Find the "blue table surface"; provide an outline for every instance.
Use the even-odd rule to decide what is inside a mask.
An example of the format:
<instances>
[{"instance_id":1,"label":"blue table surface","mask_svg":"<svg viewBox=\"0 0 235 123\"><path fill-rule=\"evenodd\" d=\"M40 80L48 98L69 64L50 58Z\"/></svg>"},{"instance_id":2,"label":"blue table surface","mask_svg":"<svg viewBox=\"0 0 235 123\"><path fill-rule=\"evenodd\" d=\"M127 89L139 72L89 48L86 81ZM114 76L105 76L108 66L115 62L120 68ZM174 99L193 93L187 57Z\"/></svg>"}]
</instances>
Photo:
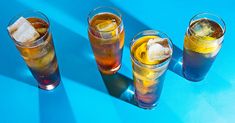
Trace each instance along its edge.
<instances>
[{"instance_id":1,"label":"blue table surface","mask_svg":"<svg viewBox=\"0 0 235 123\"><path fill-rule=\"evenodd\" d=\"M235 53L235 9L233 0L183 0L179 1L173 0L111 0L23 0L2 0L0 3L0 106L0 123L51 123L55 122L62 123L92 123L96 122L101 123L126 123L130 122L139 123L227 123L235 123L235 71L234 73ZM51 22L52 31L62 79L60 86L53 91L45 91L38 89L36 83L8 34L6 28L10 19L17 14L24 10L39 10L47 15ZM145 29L151 29L160 30L168 35L172 40L175 46L175 51L172 62L167 73L161 97L158 105L155 110L146 110L139 108L133 104L130 97L134 94L131 90L132 80L132 70L129 49L129 43L135 34ZM226 32L224 42L221 50L217 58L205 79L198 83L194 83L187 80L181 76L182 68L181 60L184 34L191 18L196 14L202 12L210 12L218 15L223 18L226 24ZM87 35L87 14L93 9L99 6L111 6L119 8L122 12L126 35L122 63L122 67L116 75L112 76L107 76L101 75L97 68Z\"/></svg>"}]
</instances>

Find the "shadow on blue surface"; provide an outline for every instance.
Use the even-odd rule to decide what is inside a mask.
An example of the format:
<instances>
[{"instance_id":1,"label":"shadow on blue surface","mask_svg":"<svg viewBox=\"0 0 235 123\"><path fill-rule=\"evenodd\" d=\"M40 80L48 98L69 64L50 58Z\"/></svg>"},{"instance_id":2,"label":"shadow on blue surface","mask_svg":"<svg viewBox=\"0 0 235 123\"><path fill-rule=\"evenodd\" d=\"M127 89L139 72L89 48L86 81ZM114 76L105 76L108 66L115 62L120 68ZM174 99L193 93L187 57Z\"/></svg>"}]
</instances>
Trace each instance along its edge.
<instances>
[{"instance_id":1,"label":"shadow on blue surface","mask_svg":"<svg viewBox=\"0 0 235 123\"><path fill-rule=\"evenodd\" d=\"M76 17L77 21L82 23L87 26L87 17L90 11L99 6L109 6L118 8L121 11L125 28L126 35L125 36L125 44L128 48L130 42L134 36L135 35L141 31L148 29L152 29L149 27L141 22L137 19L125 11L118 7L116 7L116 5L109 1L102 1L92 0L89 2L93 4L87 4L87 0L80 0L78 4L83 5L83 7L79 7L78 8L76 4L73 4L73 0L63 1L64 0L55 1L49 0L47 1L42 2L44 3L39 3L42 5L36 5L37 1L35 1L35 4L29 4L29 3L25 1L21 1L21 3L28 5L32 5L30 7L34 8L34 6L37 8L52 7L53 9L48 8L48 12L51 11L58 12L55 10L64 10L61 12L64 12L63 15L67 15L68 13L68 17ZM62 29L64 30L60 30L60 34L66 34L67 38L65 38L60 35L61 38L68 41L64 46L69 45L74 46L73 48L80 45L79 49L80 48L86 49L85 50L81 52L86 52L87 49L82 47L89 47L88 51L90 50L90 45L81 47L81 44L82 45L86 45L90 42L85 39L80 38L77 36L72 35L73 38L69 38L72 36L68 35L68 31L63 31L67 29ZM174 52L171 64L170 63L169 69L179 75L182 76L182 67L181 63L179 59L180 58L182 54L182 50L181 50L177 47L174 44ZM92 52L88 52L89 54L88 55L93 57L93 56ZM87 43L82 43L80 42L84 41ZM72 27L73 29L73 25L69 25ZM53 26L57 28L59 27L57 26ZM80 55L78 53L74 55ZM78 56L78 59L82 57ZM55 20L58 21L62 21L60 20ZM52 18L54 17L50 17L48 18ZM62 24L62 26L66 26ZM63 50L67 50L69 49L65 49ZM63 57L65 57L64 54ZM78 50L81 51L80 49Z\"/></svg>"},{"instance_id":2,"label":"shadow on blue surface","mask_svg":"<svg viewBox=\"0 0 235 123\"><path fill-rule=\"evenodd\" d=\"M51 0L48 1L43 1L49 3L49 5L53 5L54 6L58 9L60 10L64 10L64 12L69 13L72 17L76 17L76 19L86 25L88 24L87 19L89 13L94 9L100 6L109 6L117 8L121 11L122 17L124 24L126 34L125 37L125 43L129 48L129 44L133 37L138 33L143 30L150 29L149 27L142 23L138 20L129 14L125 11L118 7L116 5L109 1L105 0L88 0L90 1L88 2L92 4L87 4L88 3L87 0L79 0L79 4L84 6L80 7L77 6L79 5L72 3L75 1L71 0L66 0L68 1L61 0L57 1ZM75 10L77 11L74 11Z\"/></svg>"},{"instance_id":3,"label":"shadow on blue surface","mask_svg":"<svg viewBox=\"0 0 235 123\"><path fill-rule=\"evenodd\" d=\"M107 82L113 81L117 81L124 80L122 85L128 85L132 80L120 74L118 74L111 76L106 76L102 75L103 78L99 80L100 77L90 45L89 41L85 38L74 32L65 27L68 27L62 23L58 24L57 19L55 25L52 25L53 34L54 40L56 46L56 50L58 57L59 64L62 75L82 84L92 88L106 93L106 89L105 89L103 84L105 84L108 91L111 95L125 101L134 104L129 101L128 97L121 98L121 94L126 92L120 88L121 89L116 91L114 87L118 87L121 85L114 85L117 83L113 82L111 84ZM50 1L46 1L50 4L40 3L43 4L57 8L60 10L64 10L65 13L69 13L70 17L76 17L78 20L78 22L82 22L83 24L87 25L87 16L91 10L99 6L111 6L115 7L115 5L108 1L101 1L93 0L89 1L93 4L87 4L87 0L81 0L79 1L81 5L85 5L83 7L79 7L70 0L68 1ZM119 8L123 16L123 20L126 34L125 39L125 44L128 48L130 42L135 35L142 30L151 29L151 28L141 22L120 8ZM172 60L169 69L182 77L182 73L181 64L178 62L181 55L182 55L182 51L174 45L174 52ZM120 77L120 80L115 80L116 77ZM66 33L66 37L62 35ZM102 79L103 79L104 83L101 83ZM58 9L50 9L52 10L56 10ZM70 25L72 29L73 25ZM53 18L52 16L48 18Z\"/></svg>"},{"instance_id":4,"label":"shadow on blue surface","mask_svg":"<svg viewBox=\"0 0 235 123\"><path fill-rule=\"evenodd\" d=\"M72 31L71 31L64 27L66 25L59 25L57 22L55 23L52 22L52 26L54 41L56 46L56 50L58 57L59 64L62 75L67 77L75 81L87 86L106 93L106 89L105 89L103 84L105 85L110 95L132 104L134 104L132 99L129 97L134 97L127 90L134 87L128 86L131 84L132 80L119 73L111 76L103 75L101 74L102 78L101 80L96 78L101 78L97 68L93 54L90 45L89 41L85 38ZM85 0L81 0L80 3L85 6L78 8L73 2L66 1L46 1L50 4L57 7L62 10L65 10L65 12L70 14L74 17L77 17L79 21L87 25L87 16L89 12L98 6L111 6L115 7L115 5L108 1L100 1L92 0L92 4L85 4L88 2ZM123 10L119 8L123 16L123 20L126 34L125 39L125 44L128 48L130 42L135 35L142 30L151 29L151 28L147 26ZM10 57L10 61L14 61L8 66L2 66L6 68L0 70L0 73L17 79L21 81L32 85L32 81L35 81L31 76L30 79L20 75L12 69L7 69L7 67L12 66L18 70L14 60L16 56ZM180 61L182 56L182 52L179 48L174 45L174 51L171 63L170 64L169 69L182 77L182 64ZM0 52L9 52L11 51L2 51L0 48ZM20 53L16 53L13 55L17 55ZM74 11L75 7L77 11ZM104 83L102 83L102 79L103 79ZM5 43L10 43L9 42L3 42ZM9 44L4 44L7 46ZM62 35L66 35L66 37Z\"/></svg>"},{"instance_id":5,"label":"shadow on blue surface","mask_svg":"<svg viewBox=\"0 0 235 123\"><path fill-rule=\"evenodd\" d=\"M88 40L85 38L75 33L56 23L54 23L53 27L57 27L56 28L53 33L54 42L56 47L55 47L59 64L61 73L61 75L74 81L75 82L79 83L97 90L102 92L106 92L106 90L103 83L94 59L90 45ZM61 34L66 34L66 38L65 36L61 36Z\"/></svg>"},{"instance_id":6,"label":"shadow on blue surface","mask_svg":"<svg viewBox=\"0 0 235 123\"><path fill-rule=\"evenodd\" d=\"M133 99L133 85L132 87L133 80L119 73L117 73L113 75L104 75L100 73L97 67L89 41L85 38L67 29L61 25L54 23L53 27L57 27L55 31L54 32L54 41L56 46L56 50L58 58L60 63L59 64L62 75L78 83L89 87L95 89L104 93L107 93L107 89L110 95L131 104L135 105L135 103ZM59 35L66 33L66 37L61 36ZM60 38L55 38L58 37Z\"/></svg>"},{"instance_id":7,"label":"shadow on blue surface","mask_svg":"<svg viewBox=\"0 0 235 123\"><path fill-rule=\"evenodd\" d=\"M37 83L35 79L31 76L31 74L29 70L24 62L23 58L21 58L20 54L16 48L13 41L10 37L7 31L7 27L9 22L11 18L21 11L28 9L20 4L21 5L15 4L15 1L10 1L6 2L2 2L1 5L4 6L8 6L6 7L4 7L4 11L1 11L1 17L5 19L1 19L1 26L0 31L1 35L0 48L0 54L1 58L0 63L0 74L7 77L17 80L20 82L22 82L31 86L37 87ZM7 5L11 5L11 7L7 7L9 6ZM16 9L11 9L13 8L18 8Z\"/></svg>"},{"instance_id":8,"label":"shadow on blue surface","mask_svg":"<svg viewBox=\"0 0 235 123\"><path fill-rule=\"evenodd\" d=\"M119 73L116 73L112 75L107 75L103 74L100 72L101 75L107 89L110 95L114 97L124 101L133 105L136 105L136 103L134 99L134 95L133 80Z\"/></svg>"},{"instance_id":9,"label":"shadow on blue surface","mask_svg":"<svg viewBox=\"0 0 235 123\"><path fill-rule=\"evenodd\" d=\"M64 61L59 63L60 69L63 77L64 76L72 80L78 83L89 87L107 94L107 90L110 95L116 98L131 104L136 105L133 98L133 80L119 73L117 73L113 75L104 75L100 73L98 69L88 40L77 34L56 23L54 23L54 27L57 27L56 31L54 31L54 41L56 46L56 50L59 61ZM58 35L65 33L66 33L67 37L60 36ZM58 37L60 38L55 38Z\"/></svg>"},{"instance_id":10,"label":"shadow on blue surface","mask_svg":"<svg viewBox=\"0 0 235 123\"><path fill-rule=\"evenodd\" d=\"M182 65L182 59L183 51L179 48L177 46L173 45L173 55L169 65L168 69L180 76L183 77L185 76L183 76Z\"/></svg>"},{"instance_id":11,"label":"shadow on blue surface","mask_svg":"<svg viewBox=\"0 0 235 123\"><path fill-rule=\"evenodd\" d=\"M61 122L66 123L76 123L76 120L71 107L64 87L62 81L59 86L53 90L51 91L47 91L39 89L39 100L40 122L43 123L57 123Z\"/></svg>"},{"instance_id":12,"label":"shadow on blue surface","mask_svg":"<svg viewBox=\"0 0 235 123\"><path fill-rule=\"evenodd\" d=\"M109 94L114 97L118 99L122 100L133 105L136 105L133 98L133 80L119 73L112 75L103 75L102 73L98 74L98 69L91 49L89 40L67 29L61 25L54 25L54 27L57 27L55 34L58 32L61 34L66 33L66 37L56 36L60 39L54 39L59 42L56 48L58 52L58 57L63 59L60 61L64 60L60 64L63 75L79 83L100 91L106 93L107 93L106 89L107 89ZM142 24L133 17L126 13L122 12L123 16L126 33L125 41L125 45L129 46L129 43L132 39L134 35L144 29L148 29L147 26ZM65 9L74 16L78 16L78 17L84 24L88 24L86 18L89 12L98 6L94 4L104 4L97 1L93 1L95 2L86 8L87 7L78 8L78 13L73 13L75 12L70 10L73 6L69 9ZM101 79L99 82L100 75L101 75L104 83L103 84ZM106 3L112 6L115 6L110 3ZM81 4L86 1L81 1L80 0ZM81 13L78 15L76 14ZM105 84L105 86L102 85ZM105 88L101 87L107 87Z\"/></svg>"}]
</instances>

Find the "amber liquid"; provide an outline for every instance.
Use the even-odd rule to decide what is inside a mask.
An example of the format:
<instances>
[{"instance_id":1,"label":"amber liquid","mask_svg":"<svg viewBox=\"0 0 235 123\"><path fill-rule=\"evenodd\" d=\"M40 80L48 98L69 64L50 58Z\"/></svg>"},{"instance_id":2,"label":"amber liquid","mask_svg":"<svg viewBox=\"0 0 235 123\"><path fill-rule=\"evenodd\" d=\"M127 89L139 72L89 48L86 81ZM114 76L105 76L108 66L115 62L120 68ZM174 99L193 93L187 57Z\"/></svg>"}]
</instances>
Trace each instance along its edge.
<instances>
[{"instance_id":1,"label":"amber liquid","mask_svg":"<svg viewBox=\"0 0 235 123\"><path fill-rule=\"evenodd\" d=\"M218 23L215 22L207 19L201 19L196 21L191 24L187 33L186 34L184 42L183 62L183 72L186 79L193 81L199 81L203 80L208 72L214 61L221 47L221 42L223 39L223 30ZM190 29L198 25L195 25L200 23L208 23L211 27L213 29L213 33L209 35L198 37L200 36L195 36L195 33L191 32L190 33Z\"/></svg>"},{"instance_id":2,"label":"amber liquid","mask_svg":"<svg viewBox=\"0 0 235 123\"><path fill-rule=\"evenodd\" d=\"M90 21L90 27L88 31L88 33L91 44L96 61L100 71L105 74L113 74L117 72L120 68L121 64L122 54L124 42L124 29L121 21L122 21L119 17L113 14L109 13L102 13L94 16ZM118 26L113 30L108 31L106 32L102 32L98 31L97 26L98 24L103 23L110 20L115 21ZM102 35L108 36L106 38L102 37Z\"/></svg>"},{"instance_id":3,"label":"amber liquid","mask_svg":"<svg viewBox=\"0 0 235 123\"><path fill-rule=\"evenodd\" d=\"M26 47L19 45L17 45L17 47L28 66L30 70L35 78L39 83L39 87L46 90L50 90L57 86L59 84L60 80L60 75L58 66L55 52L53 43L52 36L48 29L49 27L48 22L47 24L44 20L37 18L27 18L27 19L34 27L40 35L40 37L36 40L34 40L38 42L32 42L35 43L39 43L31 47L29 43L27 47Z\"/></svg>"},{"instance_id":4,"label":"amber liquid","mask_svg":"<svg viewBox=\"0 0 235 123\"><path fill-rule=\"evenodd\" d=\"M135 95L136 101L138 105L139 106L143 108L150 109L156 106L160 96L164 80L165 71L166 71L168 64L169 63L167 63L160 67L155 68L154 66L160 64L169 59L170 58L168 58L161 60L156 60L152 61L148 59L147 54L147 43L150 39L157 38L157 36L144 36L135 41L134 43L131 47L132 62L134 83L135 89ZM142 66L138 64L137 65L135 60L134 62L134 59L143 64L144 65L148 65L148 67L146 66ZM161 45L166 47L167 46L169 47L167 42L163 42L165 43L161 43Z\"/></svg>"}]
</instances>

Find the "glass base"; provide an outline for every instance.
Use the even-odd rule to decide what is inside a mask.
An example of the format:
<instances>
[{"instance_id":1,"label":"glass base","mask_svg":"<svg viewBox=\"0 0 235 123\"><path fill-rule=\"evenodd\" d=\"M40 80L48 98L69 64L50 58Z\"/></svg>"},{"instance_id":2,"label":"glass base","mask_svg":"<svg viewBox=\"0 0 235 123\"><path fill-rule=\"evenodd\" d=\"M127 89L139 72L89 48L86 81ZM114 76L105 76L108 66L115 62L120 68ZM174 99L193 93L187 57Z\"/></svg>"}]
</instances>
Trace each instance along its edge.
<instances>
[{"instance_id":1,"label":"glass base","mask_svg":"<svg viewBox=\"0 0 235 123\"><path fill-rule=\"evenodd\" d=\"M103 74L110 75L115 74L121 67L121 63L120 65L115 68L114 68L110 70L105 70L99 67L99 69Z\"/></svg>"},{"instance_id":2,"label":"glass base","mask_svg":"<svg viewBox=\"0 0 235 123\"><path fill-rule=\"evenodd\" d=\"M148 110L154 110L158 104L158 102L155 103L150 105L151 104L147 104L139 101L136 97L135 95L135 100L138 107Z\"/></svg>"},{"instance_id":3,"label":"glass base","mask_svg":"<svg viewBox=\"0 0 235 123\"><path fill-rule=\"evenodd\" d=\"M58 82L54 82L53 84L45 85L40 84L37 86L41 89L46 90L50 91L48 90L52 90L57 87L60 83L60 81L56 81Z\"/></svg>"},{"instance_id":4,"label":"glass base","mask_svg":"<svg viewBox=\"0 0 235 123\"><path fill-rule=\"evenodd\" d=\"M137 103L138 107L148 110L154 110L156 108L157 104L151 105L152 106L141 105Z\"/></svg>"},{"instance_id":5,"label":"glass base","mask_svg":"<svg viewBox=\"0 0 235 123\"><path fill-rule=\"evenodd\" d=\"M183 72L184 77L188 80L194 82L198 82L202 81L205 77L193 77L189 75L187 75L187 74Z\"/></svg>"}]
</instances>

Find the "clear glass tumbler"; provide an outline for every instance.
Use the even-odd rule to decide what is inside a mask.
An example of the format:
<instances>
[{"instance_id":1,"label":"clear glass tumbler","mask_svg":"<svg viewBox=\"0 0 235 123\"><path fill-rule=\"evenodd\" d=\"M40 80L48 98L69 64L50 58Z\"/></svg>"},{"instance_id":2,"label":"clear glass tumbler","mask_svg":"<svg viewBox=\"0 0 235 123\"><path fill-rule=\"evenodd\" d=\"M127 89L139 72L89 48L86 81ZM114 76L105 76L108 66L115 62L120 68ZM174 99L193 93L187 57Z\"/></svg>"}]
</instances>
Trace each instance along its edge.
<instances>
[{"instance_id":1,"label":"clear glass tumbler","mask_svg":"<svg viewBox=\"0 0 235 123\"><path fill-rule=\"evenodd\" d=\"M119 10L115 8L109 7L99 7L90 12L90 13L88 17L88 22L89 26L88 29L88 33L90 41L97 64L100 71L105 74L113 74L117 72L120 68L121 66L122 54L124 42L124 37L125 33L124 32L124 28L121 14Z\"/></svg>"},{"instance_id":2,"label":"clear glass tumbler","mask_svg":"<svg viewBox=\"0 0 235 123\"><path fill-rule=\"evenodd\" d=\"M50 27L50 23L47 17L43 13L36 11L28 11L20 14L12 18L8 26L8 31L10 36L14 42L17 48L21 54L31 72L34 77L38 82L38 86L42 89L47 90L51 90L58 86L61 80L58 65L55 51L51 32Z\"/></svg>"},{"instance_id":3,"label":"clear glass tumbler","mask_svg":"<svg viewBox=\"0 0 235 123\"><path fill-rule=\"evenodd\" d=\"M132 42L130 46L132 63L135 92L135 98L138 105L140 107L147 109L151 109L155 107L156 106L160 96L163 85L164 79L165 74L172 56L173 51L173 47L171 41L167 35L161 32L153 30L147 30L142 32L141 32L134 37Z\"/></svg>"}]
</instances>

